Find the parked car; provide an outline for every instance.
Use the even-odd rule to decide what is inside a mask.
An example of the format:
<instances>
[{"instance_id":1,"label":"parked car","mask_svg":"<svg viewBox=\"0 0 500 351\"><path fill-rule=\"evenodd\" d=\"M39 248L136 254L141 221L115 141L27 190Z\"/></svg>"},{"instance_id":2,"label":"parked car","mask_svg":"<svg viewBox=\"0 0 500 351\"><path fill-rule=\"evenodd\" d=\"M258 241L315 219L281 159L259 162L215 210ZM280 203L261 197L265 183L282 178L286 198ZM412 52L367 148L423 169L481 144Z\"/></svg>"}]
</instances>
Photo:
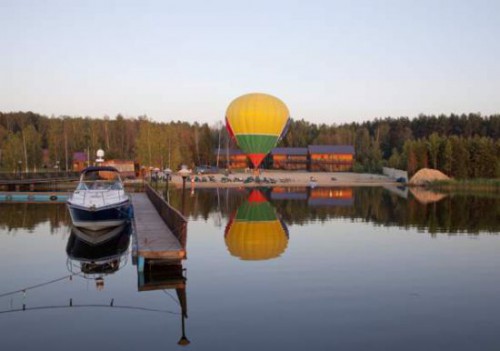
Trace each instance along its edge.
<instances>
[{"instance_id":1,"label":"parked car","mask_svg":"<svg viewBox=\"0 0 500 351\"><path fill-rule=\"evenodd\" d=\"M218 168L214 166L206 165L202 165L204 166L197 166L195 169L195 173L198 174L209 174L218 173Z\"/></svg>"}]
</instances>

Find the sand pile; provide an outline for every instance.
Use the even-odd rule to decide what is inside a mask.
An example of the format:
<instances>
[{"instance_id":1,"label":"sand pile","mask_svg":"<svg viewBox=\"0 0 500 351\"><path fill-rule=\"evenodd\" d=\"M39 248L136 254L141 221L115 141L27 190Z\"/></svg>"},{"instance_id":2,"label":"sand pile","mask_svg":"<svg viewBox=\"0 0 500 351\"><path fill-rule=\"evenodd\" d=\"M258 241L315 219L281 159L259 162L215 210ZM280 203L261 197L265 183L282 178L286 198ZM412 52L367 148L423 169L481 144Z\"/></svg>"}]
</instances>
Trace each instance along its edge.
<instances>
[{"instance_id":1,"label":"sand pile","mask_svg":"<svg viewBox=\"0 0 500 351\"><path fill-rule=\"evenodd\" d=\"M436 202L440 201L448 195L445 194L437 193L427 190L423 188L413 187L414 188L410 188L410 191L414 197L419 203L423 204L427 204Z\"/></svg>"},{"instance_id":2,"label":"sand pile","mask_svg":"<svg viewBox=\"0 0 500 351\"><path fill-rule=\"evenodd\" d=\"M423 168L413 175L409 182L410 185L424 185L427 183L438 180L449 180L450 178L443 173L437 170L433 169Z\"/></svg>"}]
</instances>

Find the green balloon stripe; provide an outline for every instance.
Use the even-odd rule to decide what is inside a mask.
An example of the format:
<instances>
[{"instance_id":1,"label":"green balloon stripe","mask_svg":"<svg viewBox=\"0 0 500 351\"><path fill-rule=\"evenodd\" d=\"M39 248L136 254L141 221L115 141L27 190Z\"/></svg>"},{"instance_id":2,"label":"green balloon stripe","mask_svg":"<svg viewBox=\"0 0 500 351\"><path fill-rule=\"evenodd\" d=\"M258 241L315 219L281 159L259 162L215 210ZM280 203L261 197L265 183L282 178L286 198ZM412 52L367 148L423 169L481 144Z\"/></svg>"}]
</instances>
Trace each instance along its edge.
<instances>
[{"instance_id":1,"label":"green balloon stripe","mask_svg":"<svg viewBox=\"0 0 500 351\"><path fill-rule=\"evenodd\" d=\"M278 136L270 135L236 135L236 140L240 148L246 153L261 153L265 154L269 153L276 144Z\"/></svg>"},{"instance_id":2,"label":"green balloon stripe","mask_svg":"<svg viewBox=\"0 0 500 351\"><path fill-rule=\"evenodd\" d=\"M238 208L236 216L236 221L271 221L278 220L274 209L268 202L258 203L254 203L246 202Z\"/></svg>"}]
</instances>

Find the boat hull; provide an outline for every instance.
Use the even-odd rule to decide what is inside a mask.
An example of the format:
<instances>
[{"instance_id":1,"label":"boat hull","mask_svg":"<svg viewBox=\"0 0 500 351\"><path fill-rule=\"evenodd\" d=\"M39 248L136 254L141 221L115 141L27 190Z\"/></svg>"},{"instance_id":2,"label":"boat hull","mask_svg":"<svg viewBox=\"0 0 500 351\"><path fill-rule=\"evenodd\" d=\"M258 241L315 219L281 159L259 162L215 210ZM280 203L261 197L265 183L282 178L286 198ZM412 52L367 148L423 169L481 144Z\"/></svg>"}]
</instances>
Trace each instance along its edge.
<instances>
[{"instance_id":1,"label":"boat hull","mask_svg":"<svg viewBox=\"0 0 500 351\"><path fill-rule=\"evenodd\" d=\"M69 210L73 225L76 227L96 231L116 227L125 224L130 218L130 200L116 205L100 209L89 208L85 208L68 203Z\"/></svg>"}]
</instances>

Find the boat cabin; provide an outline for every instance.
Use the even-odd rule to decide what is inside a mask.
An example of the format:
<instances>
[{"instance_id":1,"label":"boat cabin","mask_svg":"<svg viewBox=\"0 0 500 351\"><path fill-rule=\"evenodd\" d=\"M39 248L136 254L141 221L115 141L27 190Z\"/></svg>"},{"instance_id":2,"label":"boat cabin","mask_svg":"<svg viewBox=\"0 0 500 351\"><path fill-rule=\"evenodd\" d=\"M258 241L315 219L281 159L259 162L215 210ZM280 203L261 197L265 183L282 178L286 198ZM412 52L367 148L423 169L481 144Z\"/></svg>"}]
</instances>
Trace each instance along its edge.
<instances>
[{"instance_id":1,"label":"boat cabin","mask_svg":"<svg viewBox=\"0 0 500 351\"><path fill-rule=\"evenodd\" d=\"M119 172L116 168L107 166L102 166L98 167L88 167L84 169L81 173L80 182L76 190L122 190L123 187Z\"/></svg>"}]
</instances>

